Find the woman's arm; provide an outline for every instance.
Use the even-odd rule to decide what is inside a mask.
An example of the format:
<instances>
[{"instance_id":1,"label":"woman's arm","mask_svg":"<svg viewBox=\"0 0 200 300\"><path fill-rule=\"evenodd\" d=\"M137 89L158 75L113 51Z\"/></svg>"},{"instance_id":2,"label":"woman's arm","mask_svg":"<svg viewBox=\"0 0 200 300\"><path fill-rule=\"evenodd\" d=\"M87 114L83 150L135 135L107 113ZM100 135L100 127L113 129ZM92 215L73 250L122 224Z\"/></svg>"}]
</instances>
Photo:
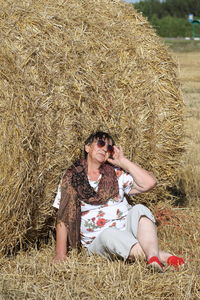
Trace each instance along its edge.
<instances>
[{"instance_id":1,"label":"woman's arm","mask_svg":"<svg viewBox=\"0 0 200 300\"><path fill-rule=\"evenodd\" d=\"M57 263L60 262L61 262L66 259L67 255L67 229L65 225L61 220L56 226L56 254L54 258L53 257L53 261Z\"/></svg>"},{"instance_id":2,"label":"woman's arm","mask_svg":"<svg viewBox=\"0 0 200 300\"><path fill-rule=\"evenodd\" d=\"M133 177L135 184L134 188L128 193L130 194L135 194L149 191L151 189L156 185L156 178L150 173L136 164L137 163L132 162L125 157L121 148L114 146L114 152L113 159L108 159L108 163L109 162L121 168L127 172Z\"/></svg>"}]
</instances>

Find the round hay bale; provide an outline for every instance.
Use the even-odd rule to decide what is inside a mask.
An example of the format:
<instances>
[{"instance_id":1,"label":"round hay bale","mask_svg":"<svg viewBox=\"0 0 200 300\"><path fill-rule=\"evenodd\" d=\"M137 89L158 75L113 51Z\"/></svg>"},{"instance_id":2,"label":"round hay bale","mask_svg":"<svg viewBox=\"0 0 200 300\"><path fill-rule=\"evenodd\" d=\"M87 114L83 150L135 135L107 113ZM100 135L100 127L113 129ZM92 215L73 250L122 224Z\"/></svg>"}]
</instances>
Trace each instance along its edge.
<instances>
[{"instance_id":1,"label":"round hay bale","mask_svg":"<svg viewBox=\"0 0 200 300\"><path fill-rule=\"evenodd\" d=\"M6 1L0 0L1 7L0 18L1 32L0 55L1 62L0 71L1 102L0 107L0 183L1 205L0 222L1 226L0 243L0 252L11 251L24 244L34 242L39 237L47 235L52 214L51 206L60 176L65 168L80 155L80 149L85 138L93 131L98 129L108 131L116 138L117 143L122 145L127 156L155 174L158 180L158 185L154 192L143 195L142 200L148 202L156 202L169 196L166 188L174 185L182 147L182 115L183 105L176 74L176 65L165 47L147 21L128 4L119 1L103 0L70 0L64 1L42 0Z\"/></svg>"}]
</instances>

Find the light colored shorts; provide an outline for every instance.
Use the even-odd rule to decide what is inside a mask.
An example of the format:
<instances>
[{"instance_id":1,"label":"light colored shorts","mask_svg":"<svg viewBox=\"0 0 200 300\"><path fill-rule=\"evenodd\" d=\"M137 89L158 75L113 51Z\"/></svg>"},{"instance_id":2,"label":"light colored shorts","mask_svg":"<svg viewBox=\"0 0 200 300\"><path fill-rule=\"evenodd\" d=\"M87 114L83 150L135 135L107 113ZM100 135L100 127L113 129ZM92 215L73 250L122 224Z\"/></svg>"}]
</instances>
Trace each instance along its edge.
<instances>
[{"instance_id":1,"label":"light colored shorts","mask_svg":"<svg viewBox=\"0 0 200 300\"><path fill-rule=\"evenodd\" d=\"M155 223L155 219L150 210L146 206L139 204L137 204L130 209L127 216L126 223L126 230L121 230L114 228L108 228L102 231L87 248L88 249L89 255L96 254L112 259L117 257L125 260L128 258L131 248L138 242L137 238L138 224L141 217L144 216L148 218Z\"/></svg>"}]
</instances>

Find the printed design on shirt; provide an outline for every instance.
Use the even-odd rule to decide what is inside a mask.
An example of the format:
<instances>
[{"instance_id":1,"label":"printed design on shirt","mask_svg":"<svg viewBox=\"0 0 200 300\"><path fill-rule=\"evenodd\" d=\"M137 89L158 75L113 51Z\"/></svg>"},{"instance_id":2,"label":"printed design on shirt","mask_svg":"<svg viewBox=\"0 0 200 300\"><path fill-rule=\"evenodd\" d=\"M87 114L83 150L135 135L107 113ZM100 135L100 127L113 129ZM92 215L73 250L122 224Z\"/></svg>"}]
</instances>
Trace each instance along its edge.
<instances>
[{"instance_id":1,"label":"printed design on shirt","mask_svg":"<svg viewBox=\"0 0 200 300\"><path fill-rule=\"evenodd\" d=\"M108 227L116 227L116 222L114 222Z\"/></svg>"},{"instance_id":2,"label":"printed design on shirt","mask_svg":"<svg viewBox=\"0 0 200 300\"><path fill-rule=\"evenodd\" d=\"M91 244L91 241L85 241L85 245L87 245ZM90 239L93 240L93 238Z\"/></svg>"},{"instance_id":3,"label":"printed design on shirt","mask_svg":"<svg viewBox=\"0 0 200 300\"><path fill-rule=\"evenodd\" d=\"M124 172L122 169L118 168L119 169L115 169L116 175L118 179Z\"/></svg>"},{"instance_id":4,"label":"printed design on shirt","mask_svg":"<svg viewBox=\"0 0 200 300\"><path fill-rule=\"evenodd\" d=\"M95 229L101 228L108 222L110 221L102 217L106 214L101 210L100 209L96 217L91 218L84 222L84 225L86 229L86 231L91 232L95 231Z\"/></svg>"},{"instance_id":5,"label":"printed design on shirt","mask_svg":"<svg viewBox=\"0 0 200 300\"><path fill-rule=\"evenodd\" d=\"M116 211L117 218L120 219L122 218L123 214L123 212L118 209Z\"/></svg>"},{"instance_id":6,"label":"printed design on shirt","mask_svg":"<svg viewBox=\"0 0 200 300\"><path fill-rule=\"evenodd\" d=\"M119 194L115 197L108 200L111 201L113 203L120 202L121 200L121 198Z\"/></svg>"},{"instance_id":7,"label":"printed design on shirt","mask_svg":"<svg viewBox=\"0 0 200 300\"><path fill-rule=\"evenodd\" d=\"M86 203L82 206L83 203L81 203L82 214L81 221L81 240L84 245L88 246L97 236L100 232L106 228L116 228L122 230L126 229L126 220L128 209L129 208L126 200L124 194L128 193L134 186L134 182L131 176L120 169L116 169L116 173L118 181L119 187L119 195L108 200L108 202L103 205L98 205L93 207L89 204ZM96 190L98 190L98 182L91 181L90 183L92 187Z\"/></svg>"},{"instance_id":8,"label":"printed design on shirt","mask_svg":"<svg viewBox=\"0 0 200 300\"><path fill-rule=\"evenodd\" d=\"M103 218L99 218L101 219L98 219L96 223L98 227L102 227L106 224L107 220Z\"/></svg>"},{"instance_id":9,"label":"printed design on shirt","mask_svg":"<svg viewBox=\"0 0 200 300\"><path fill-rule=\"evenodd\" d=\"M95 191L96 193L98 189L98 185L100 180L96 181L94 181L93 184L93 188Z\"/></svg>"},{"instance_id":10,"label":"printed design on shirt","mask_svg":"<svg viewBox=\"0 0 200 300\"><path fill-rule=\"evenodd\" d=\"M133 187L133 183L130 181L126 181L123 185L123 189L127 189L125 188L130 187L131 190Z\"/></svg>"},{"instance_id":11,"label":"printed design on shirt","mask_svg":"<svg viewBox=\"0 0 200 300\"><path fill-rule=\"evenodd\" d=\"M88 211L83 211L82 213L81 211L81 216L84 216L88 214L90 212Z\"/></svg>"},{"instance_id":12,"label":"printed design on shirt","mask_svg":"<svg viewBox=\"0 0 200 300\"><path fill-rule=\"evenodd\" d=\"M105 215L105 212L101 210L99 210L97 216L97 217L101 217Z\"/></svg>"}]
</instances>

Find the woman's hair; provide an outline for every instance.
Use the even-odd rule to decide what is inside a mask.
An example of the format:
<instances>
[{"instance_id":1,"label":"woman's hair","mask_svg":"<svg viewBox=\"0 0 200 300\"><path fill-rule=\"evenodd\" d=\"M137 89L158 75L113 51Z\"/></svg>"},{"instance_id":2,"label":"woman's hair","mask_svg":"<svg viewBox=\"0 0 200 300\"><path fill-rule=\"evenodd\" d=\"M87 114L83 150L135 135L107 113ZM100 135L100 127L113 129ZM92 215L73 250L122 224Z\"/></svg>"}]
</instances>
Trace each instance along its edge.
<instances>
[{"instance_id":1,"label":"woman's hair","mask_svg":"<svg viewBox=\"0 0 200 300\"><path fill-rule=\"evenodd\" d=\"M96 131L98 132L93 133L85 140L84 145L84 158L87 158L87 152L85 150L85 145L92 144L94 140L102 139L103 140L107 140L105 139L112 141L112 145L116 145L115 144L113 137L109 134L105 132L100 131Z\"/></svg>"}]
</instances>

